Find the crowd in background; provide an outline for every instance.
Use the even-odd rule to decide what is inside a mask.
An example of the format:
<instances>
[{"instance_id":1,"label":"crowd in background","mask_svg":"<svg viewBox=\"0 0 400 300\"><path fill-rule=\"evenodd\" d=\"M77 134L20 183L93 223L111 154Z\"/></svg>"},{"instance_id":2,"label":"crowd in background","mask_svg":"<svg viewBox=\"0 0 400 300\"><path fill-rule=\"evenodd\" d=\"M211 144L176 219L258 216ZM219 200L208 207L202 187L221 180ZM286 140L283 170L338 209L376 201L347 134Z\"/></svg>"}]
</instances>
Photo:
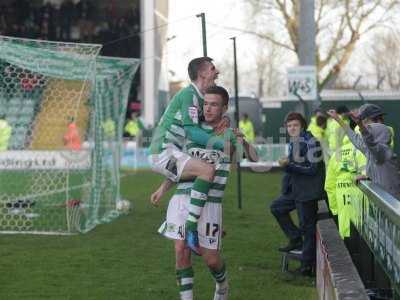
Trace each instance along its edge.
<instances>
[{"instance_id":1,"label":"crowd in background","mask_svg":"<svg viewBox=\"0 0 400 300\"><path fill-rule=\"evenodd\" d=\"M0 35L56 41L65 41L97 43L104 44L102 54L107 56L130 57L140 57L140 21L138 9L131 9L127 10L123 13L118 13L112 1L103 9L89 0L82 0L78 1L69 0L65 0L56 5L49 2L44 2L40 5L34 5L30 0L15 0L7 5L0 5ZM132 38L121 40L120 42L107 45L108 42L132 35Z\"/></svg>"},{"instance_id":2,"label":"crowd in background","mask_svg":"<svg viewBox=\"0 0 400 300\"><path fill-rule=\"evenodd\" d=\"M15 0L5 4L0 4L0 35L43 40L72 42L95 43L103 45L100 55L115 57L140 57L140 13L138 7L121 10L117 9L115 1L107 1L104 8L96 2L89 0L76 0L44 1L40 4L27 0ZM135 109L130 109L132 103L136 103L140 72L136 72L129 97L128 115Z\"/></svg>"}]
</instances>

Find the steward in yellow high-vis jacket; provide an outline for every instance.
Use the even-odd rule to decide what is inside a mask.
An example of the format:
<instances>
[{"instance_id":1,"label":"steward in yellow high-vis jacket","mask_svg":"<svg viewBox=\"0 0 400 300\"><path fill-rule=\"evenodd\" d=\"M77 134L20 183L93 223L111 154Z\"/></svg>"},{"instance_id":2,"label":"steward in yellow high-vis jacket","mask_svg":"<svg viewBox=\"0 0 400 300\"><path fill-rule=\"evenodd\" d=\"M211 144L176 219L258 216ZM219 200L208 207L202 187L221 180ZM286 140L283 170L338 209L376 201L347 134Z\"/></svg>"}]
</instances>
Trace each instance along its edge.
<instances>
[{"instance_id":1,"label":"steward in yellow high-vis jacket","mask_svg":"<svg viewBox=\"0 0 400 300\"><path fill-rule=\"evenodd\" d=\"M325 114L320 110L316 110L314 116L312 116L309 124L307 130L319 141L323 151L324 160L326 167L327 167L330 155L330 152L328 146L328 142L326 134L327 122L327 118Z\"/></svg>"},{"instance_id":2,"label":"steward in yellow high-vis jacket","mask_svg":"<svg viewBox=\"0 0 400 300\"><path fill-rule=\"evenodd\" d=\"M4 151L8 149L10 137L11 137L12 128L4 118L4 116L1 116L0 119L0 151Z\"/></svg>"},{"instance_id":3,"label":"steward in yellow high-vis jacket","mask_svg":"<svg viewBox=\"0 0 400 300\"><path fill-rule=\"evenodd\" d=\"M337 149L341 144L342 140L345 135L344 131L338 123L334 120L330 118L329 118L327 122L327 126L325 132L325 138L327 139L328 143L329 150L330 156L334 155L334 154ZM345 115L348 114L349 110L346 106L340 106L336 108L337 115L338 113L341 118L341 119L348 123L348 117Z\"/></svg>"},{"instance_id":4,"label":"steward in yellow high-vis jacket","mask_svg":"<svg viewBox=\"0 0 400 300\"><path fill-rule=\"evenodd\" d=\"M144 126L141 120L140 121L139 113L135 112L133 112L131 116L131 119L129 119L124 128L124 135L133 138L137 138L142 132L144 128Z\"/></svg>"},{"instance_id":5,"label":"steward in yellow high-vis jacket","mask_svg":"<svg viewBox=\"0 0 400 300\"><path fill-rule=\"evenodd\" d=\"M338 225L340 235L343 239L350 236L350 220L357 222L354 209L359 209L362 197L362 193L356 185L355 180L357 175L361 175L365 169L366 160L363 154L354 147L347 136L343 138L341 147L336 154L333 154L329 161L327 175L325 183L325 188L328 198L329 207L333 215L338 215Z\"/></svg>"},{"instance_id":6,"label":"steward in yellow high-vis jacket","mask_svg":"<svg viewBox=\"0 0 400 300\"><path fill-rule=\"evenodd\" d=\"M244 113L239 123L239 127L240 131L244 134L246 142L253 143L255 142L255 136L254 127L252 122L249 118L248 114L246 113Z\"/></svg>"}]
</instances>

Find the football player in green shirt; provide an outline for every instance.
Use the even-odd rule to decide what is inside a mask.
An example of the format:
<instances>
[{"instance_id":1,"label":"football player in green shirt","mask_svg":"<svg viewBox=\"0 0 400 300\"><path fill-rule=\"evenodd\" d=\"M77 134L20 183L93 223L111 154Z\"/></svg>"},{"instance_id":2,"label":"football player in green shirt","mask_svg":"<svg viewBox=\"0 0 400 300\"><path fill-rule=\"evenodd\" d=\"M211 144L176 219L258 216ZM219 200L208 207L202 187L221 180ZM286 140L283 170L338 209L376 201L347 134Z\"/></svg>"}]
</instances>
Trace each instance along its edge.
<instances>
[{"instance_id":1,"label":"football player in green shirt","mask_svg":"<svg viewBox=\"0 0 400 300\"><path fill-rule=\"evenodd\" d=\"M186 141L186 150L190 156L199 158L215 166L216 171L207 200L198 223L199 233L200 252L216 283L214 300L224 300L228 298L228 285L225 264L220 254L222 227L222 200L229 173L230 161L230 155L218 150L207 149L191 140ZM185 221L190 211L197 208L192 208L190 188L194 185L193 180L179 182L175 193L169 203L166 220L159 229L160 234L175 241L176 272L180 293L180 300L193 300L193 285L194 275L190 252L184 243ZM205 121L200 126L211 134L221 120L224 112L226 113L229 96L224 88L217 86L206 89L204 108ZM245 141L241 142L243 135L237 130L228 128L223 135L237 148L238 142L243 145L246 154L252 162L258 159L255 149ZM161 198L173 185L172 180L166 179L158 189L151 197L151 202L157 206Z\"/></svg>"},{"instance_id":2,"label":"football player in green shirt","mask_svg":"<svg viewBox=\"0 0 400 300\"><path fill-rule=\"evenodd\" d=\"M207 196L215 174L215 167L191 156L184 152L184 145L187 138L203 147L223 151L224 145L224 140L206 131L199 126L200 122L204 117L203 113L204 95L205 90L214 85L219 73L209 57L201 57L191 60L188 66L188 73L191 83L186 87L180 90L172 99L165 111L155 131L150 147L150 162L154 170L174 182L195 178L191 193L191 203L197 205L192 207L201 208L189 211L189 215L185 227L187 244L195 253L199 254L199 247L197 227L197 223L201 213L201 209L207 201ZM229 124L224 118L216 129L217 134L223 132Z\"/></svg>"}]
</instances>

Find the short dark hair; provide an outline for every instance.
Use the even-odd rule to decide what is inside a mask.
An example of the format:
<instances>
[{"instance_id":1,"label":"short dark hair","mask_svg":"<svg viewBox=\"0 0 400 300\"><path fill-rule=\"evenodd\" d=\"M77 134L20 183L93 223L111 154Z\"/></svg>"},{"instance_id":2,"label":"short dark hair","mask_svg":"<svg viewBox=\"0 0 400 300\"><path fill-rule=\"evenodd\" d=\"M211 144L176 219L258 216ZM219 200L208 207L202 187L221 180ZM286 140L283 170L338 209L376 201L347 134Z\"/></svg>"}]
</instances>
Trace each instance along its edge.
<instances>
[{"instance_id":1,"label":"short dark hair","mask_svg":"<svg viewBox=\"0 0 400 300\"><path fill-rule=\"evenodd\" d=\"M198 73L204 65L207 62L211 63L213 60L212 58L204 56L205 57L200 57L192 59L189 63L188 66L188 74L191 81L197 80L198 76Z\"/></svg>"},{"instance_id":2,"label":"short dark hair","mask_svg":"<svg viewBox=\"0 0 400 300\"><path fill-rule=\"evenodd\" d=\"M223 101L223 105L228 105L229 99L229 95L226 89L221 86L214 85L216 86L212 86L206 89L205 94L214 94L219 95L221 96Z\"/></svg>"},{"instance_id":3,"label":"short dark hair","mask_svg":"<svg viewBox=\"0 0 400 300\"><path fill-rule=\"evenodd\" d=\"M337 113L342 115L343 114L349 113L349 110L347 106L343 105L339 106L336 109L336 111Z\"/></svg>"},{"instance_id":4,"label":"short dark hair","mask_svg":"<svg viewBox=\"0 0 400 300\"><path fill-rule=\"evenodd\" d=\"M285 126L288 122L296 120L299 121L303 129L306 129L307 127L307 123L305 119L301 113L295 112L289 112L286 117L285 120Z\"/></svg>"},{"instance_id":5,"label":"short dark hair","mask_svg":"<svg viewBox=\"0 0 400 300\"><path fill-rule=\"evenodd\" d=\"M379 115L371 118L372 122L377 123L383 123L384 121L384 115L382 114L383 115Z\"/></svg>"},{"instance_id":6,"label":"short dark hair","mask_svg":"<svg viewBox=\"0 0 400 300\"><path fill-rule=\"evenodd\" d=\"M316 122L317 126L322 127L320 128L326 127L327 123L327 117L323 115L318 115L316 118Z\"/></svg>"}]
</instances>

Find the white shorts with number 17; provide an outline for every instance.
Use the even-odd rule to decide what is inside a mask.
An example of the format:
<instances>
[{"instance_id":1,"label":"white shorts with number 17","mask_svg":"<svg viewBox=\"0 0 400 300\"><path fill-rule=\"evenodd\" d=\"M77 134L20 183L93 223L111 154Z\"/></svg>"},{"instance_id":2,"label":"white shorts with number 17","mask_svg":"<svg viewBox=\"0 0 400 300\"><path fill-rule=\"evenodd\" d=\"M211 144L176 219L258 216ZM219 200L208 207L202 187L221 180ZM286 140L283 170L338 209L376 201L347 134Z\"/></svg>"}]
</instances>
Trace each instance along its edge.
<instances>
[{"instance_id":1,"label":"white shorts with number 17","mask_svg":"<svg viewBox=\"0 0 400 300\"><path fill-rule=\"evenodd\" d=\"M222 207L221 203L206 202L198 222L199 243L201 247L209 249L219 250L221 248L222 218ZM190 195L174 195L171 199L168 206L166 221L159 228L158 232L169 239L178 240L185 240L185 223L189 213Z\"/></svg>"}]
</instances>

